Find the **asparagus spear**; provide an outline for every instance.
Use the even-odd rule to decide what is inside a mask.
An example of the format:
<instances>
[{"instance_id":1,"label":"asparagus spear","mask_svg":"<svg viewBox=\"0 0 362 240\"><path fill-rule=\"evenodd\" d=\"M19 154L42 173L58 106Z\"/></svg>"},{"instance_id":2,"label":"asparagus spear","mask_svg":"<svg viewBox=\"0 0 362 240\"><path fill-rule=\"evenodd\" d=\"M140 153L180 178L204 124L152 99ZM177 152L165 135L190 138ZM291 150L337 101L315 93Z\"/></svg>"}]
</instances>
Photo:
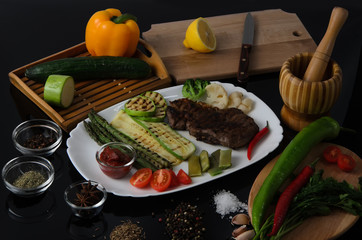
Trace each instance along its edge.
<instances>
[{"instance_id":1,"label":"asparagus spear","mask_svg":"<svg viewBox=\"0 0 362 240\"><path fill-rule=\"evenodd\" d=\"M106 129L102 129L102 127L98 124L93 122L89 122L83 121L84 125L86 129L86 130L93 140L94 139L100 146L109 142L116 141L111 135L105 136L108 135L102 132ZM147 160L147 157L144 157L144 154L138 152L138 157L137 157L135 162L134 167L138 169L141 168L149 168L153 170L154 171L159 169Z\"/></svg>"},{"instance_id":2,"label":"asparagus spear","mask_svg":"<svg viewBox=\"0 0 362 240\"><path fill-rule=\"evenodd\" d=\"M148 160L149 161L158 168L171 168L171 163L157 154L141 146L137 143L128 137L124 135L118 130L116 129L107 122L104 118L97 114L93 111L92 110L89 114L89 118L90 118L92 122L98 123L105 131L106 132L112 136L118 141L119 141L132 145L136 150L140 157L142 157Z\"/></svg>"}]
</instances>

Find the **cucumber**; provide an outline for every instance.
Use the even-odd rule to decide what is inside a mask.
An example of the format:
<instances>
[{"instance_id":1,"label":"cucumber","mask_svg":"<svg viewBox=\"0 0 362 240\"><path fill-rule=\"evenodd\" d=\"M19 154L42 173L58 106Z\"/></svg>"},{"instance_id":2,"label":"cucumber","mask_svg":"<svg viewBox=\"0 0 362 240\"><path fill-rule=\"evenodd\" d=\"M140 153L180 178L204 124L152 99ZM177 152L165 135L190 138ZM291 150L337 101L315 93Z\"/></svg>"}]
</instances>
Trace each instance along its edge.
<instances>
[{"instance_id":1,"label":"cucumber","mask_svg":"<svg viewBox=\"0 0 362 240\"><path fill-rule=\"evenodd\" d=\"M188 160L188 173L190 177L194 177L201 176L202 174L202 172L200 162L200 157L198 155L194 154L192 154Z\"/></svg>"},{"instance_id":2,"label":"cucumber","mask_svg":"<svg viewBox=\"0 0 362 240\"><path fill-rule=\"evenodd\" d=\"M210 168L208 169L208 173L212 176L218 175L219 174L223 172L223 170L232 166L231 161L232 150L230 149L223 150L219 149L211 153L210 160Z\"/></svg>"},{"instance_id":3,"label":"cucumber","mask_svg":"<svg viewBox=\"0 0 362 240\"><path fill-rule=\"evenodd\" d=\"M208 152L206 150L202 150L200 154L200 161L202 172L206 172L210 167L210 162Z\"/></svg>"},{"instance_id":4,"label":"cucumber","mask_svg":"<svg viewBox=\"0 0 362 240\"><path fill-rule=\"evenodd\" d=\"M119 131L144 147L153 152L158 154L160 156L169 161L172 165L176 165L182 162L179 158L176 157L164 148L147 130L140 125L130 116L123 110L120 110L112 121L111 120L111 125Z\"/></svg>"},{"instance_id":5,"label":"cucumber","mask_svg":"<svg viewBox=\"0 0 362 240\"><path fill-rule=\"evenodd\" d=\"M91 56L87 57L78 57L59 59L38 64L30 68L26 69L25 74L27 78L44 84L49 75L55 74L62 75L69 75L73 77L76 82L89 80L108 79L117 79L121 78L134 79L142 79L150 76L152 71L150 65L146 62L138 58L105 56Z\"/></svg>"},{"instance_id":6,"label":"cucumber","mask_svg":"<svg viewBox=\"0 0 362 240\"><path fill-rule=\"evenodd\" d=\"M44 100L51 105L63 108L65 108L69 107L72 103L73 102L75 89L74 82L73 78L71 76L63 75L50 75L47 79L47 80L44 86Z\"/></svg>"},{"instance_id":7,"label":"cucumber","mask_svg":"<svg viewBox=\"0 0 362 240\"><path fill-rule=\"evenodd\" d=\"M131 116L151 116L155 115L156 110L156 106L154 102L150 98L142 96L139 95L130 99L125 105L125 109L124 109L127 114Z\"/></svg>"},{"instance_id":8,"label":"cucumber","mask_svg":"<svg viewBox=\"0 0 362 240\"><path fill-rule=\"evenodd\" d=\"M231 160L232 156L232 151L231 149L228 149L224 150L220 150L219 163L219 167L223 169L224 169L228 168L232 166Z\"/></svg>"},{"instance_id":9,"label":"cucumber","mask_svg":"<svg viewBox=\"0 0 362 240\"><path fill-rule=\"evenodd\" d=\"M219 167L219 163L217 158L215 157L215 153L218 153L216 152L215 152L211 154L210 159L210 166L208 170L207 171L210 175L211 176L215 176L222 173L223 171L223 169Z\"/></svg>"},{"instance_id":10,"label":"cucumber","mask_svg":"<svg viewBox=\"0 0 362 240\"><path fill-rule=\"evenodd\" d=\"M231 161L232 150L230 149L223 150L219 149L215 151L210 155L216 160L218 166L220 169L224 169L228 168L232 166Z\"/></svg>"}]
</instances>

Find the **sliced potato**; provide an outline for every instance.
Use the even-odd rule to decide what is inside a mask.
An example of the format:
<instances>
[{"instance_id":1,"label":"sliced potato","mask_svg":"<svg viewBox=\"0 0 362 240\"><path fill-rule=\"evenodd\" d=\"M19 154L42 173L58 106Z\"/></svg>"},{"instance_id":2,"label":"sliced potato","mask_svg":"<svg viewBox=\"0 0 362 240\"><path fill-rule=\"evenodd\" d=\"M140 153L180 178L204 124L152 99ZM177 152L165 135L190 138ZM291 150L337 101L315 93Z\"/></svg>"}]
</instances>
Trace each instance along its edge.
<instances>
[{"instance_id":1,"label":"sliced potato","mask_svg":"<svg viewBox=\"0 0 362 240\"><path fill-rule=\"evenodd\" d=\"M246 114L247 114L252 110L254 102L249 98L244 98L241 103L241 104L237 107L241 110Z\"/></svg>"},{"instance_id":2,"label":"sliced potato","mask_svg":"<svg viewBox=\"0 0 362 240\"><path fill-rule=\"evenodd\" d=\"M233 107L236 108L242 103L243 95L241 92L236 91L234 92L233 92L229 95L228 100L228 106L226 107L231 108Z\"/></svg>"},{"instance_id":3,"label":"sliced potato","mask_svg":"<svg viewBox=\"0 0 362 240\"><path fill-rule=\"evenodd\" d=\"M217 107L221 109L225 109L228 105L228 95L226 91L222 85L214 83L212 83L205 87L206 93L206 98L204 102L212 106Z\"/></svg>"}]
</instances>

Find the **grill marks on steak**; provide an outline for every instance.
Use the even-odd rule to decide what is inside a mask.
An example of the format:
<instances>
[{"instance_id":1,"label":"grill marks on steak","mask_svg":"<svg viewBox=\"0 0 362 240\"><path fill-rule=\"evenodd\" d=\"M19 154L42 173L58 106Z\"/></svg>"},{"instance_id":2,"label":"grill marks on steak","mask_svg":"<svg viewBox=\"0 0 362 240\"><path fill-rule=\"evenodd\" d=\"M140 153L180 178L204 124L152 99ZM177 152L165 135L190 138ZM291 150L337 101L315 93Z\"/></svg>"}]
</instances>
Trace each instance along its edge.
<instances>
[{"instance_id":1,"label":"grill marks on steak","mask_svg":"<svg viewBox=\"0 0 362 240\"><path fill-rule=\"evenodd\" d=\"M171 101L167 109L167 115L170 126L175 129L180 130L188 130L191 136L195 136L197 140L216 145L221 145L235 149L240 148L249 143L259 130L258 127L252 118L245 114L240 110L236 108L219 109L200 102L195 102L186 98Z\"/></svg>"}]
</instances>

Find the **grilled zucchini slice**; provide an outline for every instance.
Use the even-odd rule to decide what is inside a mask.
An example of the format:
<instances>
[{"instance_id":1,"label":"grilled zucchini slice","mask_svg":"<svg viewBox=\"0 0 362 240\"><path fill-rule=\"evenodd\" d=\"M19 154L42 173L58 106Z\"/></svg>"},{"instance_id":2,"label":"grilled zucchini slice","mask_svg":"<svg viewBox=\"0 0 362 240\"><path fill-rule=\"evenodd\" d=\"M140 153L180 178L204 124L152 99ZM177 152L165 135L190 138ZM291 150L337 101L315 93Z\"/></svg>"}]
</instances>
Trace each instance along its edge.
<instances>
[{"instance_id":1,"label":"grilled zucchini slice","mask_svg":"<svg viewBox=\"0 0 362 240\"><path fill-rule=\"evenodd\" d=\"M151 122L141 121L135 118L135 121L150 133L164 148L176 157L182 160L186 160L195 152L196 148L194 144L190 141L182 136L177 132L170 127L169 125L164 122Z\"/></svg>"},{"instance_id":2,"label":"grilled zucchini slice","mask_svg":"<svg viewBox=\"0 0 362 240\"><path fill-rule=\"evenodd\" d=\"M147 97L138 95L138 96L131 98L125 105L125 111L128 115L133 116L151 116L155 115L156 110L156 106L152 99Z\"/></svg>"},{"instance_id":3,"label":"grilled zucchini slice","mask_svg":"<svg viewBox=\"0 0 362 240\"><path fill-rule=\"evenodd\" d=\"M132 139L146 148L164 158L169 161L173 165L177 165L183 161L172 154L161 145L145 128L140 125L130 116L124 111L120 110L115 117L111 122L111 125Z\"/></svg>"},{"instance_id":4,"label":"grilled zucchini slice","mask_svg":"<svg viewBox=\"0 0 362 240\"><path fill-rule=\"evenodd\" d=\"M149 98L155 103L156 107L155 115L150 117L148 116L137 117L137 119L144 121L153 122L160 122L164 121L166 115L167 103L163 96L160 93L152 91L148 91L144 93L141 95Z\"/></svg>"},{"instance_id":5,"label":"grilled zucchini slice","mask_svg":"<svg viewBox=\"0 0 362 240\"><path fill-rule=\"evenodd\" d=\"M150 122L163 122L166 116L166 109L164 108L160 108L156 106L156 111L154 116L135 116L133 117L139 120Z\"/></svg>"},{"instance_id":6,"label":"grilled zucchini slice","mask_svg":"<svg viewBox=\"0 0 362 240\"><path fill-rule=\"evenodd\" d=\"M154 102L156 106L157 107L166 109L167 107L167 103L163 96L160 93L152 91L147 91L141 95L149 98L154 101Z\"/></svg>"}]
</instances>

